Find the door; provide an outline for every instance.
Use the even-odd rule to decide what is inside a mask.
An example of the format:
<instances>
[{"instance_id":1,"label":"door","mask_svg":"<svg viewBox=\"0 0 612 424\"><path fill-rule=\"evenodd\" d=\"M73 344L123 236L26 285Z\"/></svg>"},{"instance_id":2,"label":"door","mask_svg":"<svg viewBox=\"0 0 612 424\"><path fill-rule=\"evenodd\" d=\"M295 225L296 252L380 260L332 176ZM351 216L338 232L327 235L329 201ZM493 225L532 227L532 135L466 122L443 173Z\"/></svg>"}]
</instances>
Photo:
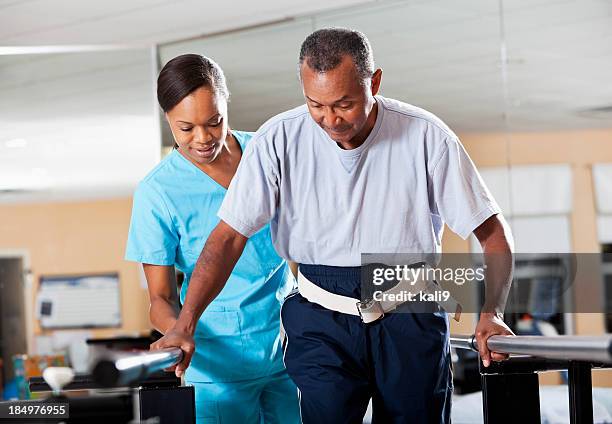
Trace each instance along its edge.
<instances>
[{"instance_id":1,"label":"door","mask_svg":"<svg viewBox=\"0 0 612 424\"><path fill-rule=\"evenodd\" d=\"M5 381L13 379L14 375L12 356L16 354L23 354L27 353L24 295L25 289L23 267L23 262L22 258L0 258L0 352L4 364L4 368L3 372Z\"/></svg>"}]
</instances>

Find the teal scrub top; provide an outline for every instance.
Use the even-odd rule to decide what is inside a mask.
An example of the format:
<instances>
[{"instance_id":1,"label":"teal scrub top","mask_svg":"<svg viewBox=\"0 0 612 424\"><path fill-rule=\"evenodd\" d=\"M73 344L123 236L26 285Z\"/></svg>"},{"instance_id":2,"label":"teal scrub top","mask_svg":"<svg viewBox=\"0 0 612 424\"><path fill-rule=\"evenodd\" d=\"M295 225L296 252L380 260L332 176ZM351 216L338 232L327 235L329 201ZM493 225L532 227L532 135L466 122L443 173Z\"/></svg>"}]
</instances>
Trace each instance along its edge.
<instances>
[{"instance_id":1,"label":"teal scrub top","mask_svg":"<svg viewBox=\"0 0 612 424\"><path fill-rule=\"evenodd\" d=\"M279 303L294 285L294 279L286 263L277 254L272 245L269 224L250 238L226 285L218 296L207 308L198 322L194 336L196 351L186 372L186 380L196 382L228 382L262 377L284 370L279 334ZM219 221L217 214L226 193L225 189L176 150L172 150L139 184L134 194L132 214L125 256L127 260L156 265L174 266L186 275L179 297L183 304L194 267L207 238ZM231 130L243 151L251 138L251 133Z\"/></svg>"}]
</instances>

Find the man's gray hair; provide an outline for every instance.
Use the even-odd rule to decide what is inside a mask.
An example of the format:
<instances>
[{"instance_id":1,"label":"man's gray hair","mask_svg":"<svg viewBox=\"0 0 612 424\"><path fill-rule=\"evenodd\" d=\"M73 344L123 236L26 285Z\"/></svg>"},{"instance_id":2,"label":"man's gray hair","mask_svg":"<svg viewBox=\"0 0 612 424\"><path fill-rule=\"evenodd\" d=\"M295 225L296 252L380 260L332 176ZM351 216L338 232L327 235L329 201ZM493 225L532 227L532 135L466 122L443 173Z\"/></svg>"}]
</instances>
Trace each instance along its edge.
<instances>
[{"instance_id":1,"label":"man's gray hair","mask_svg":"<svg viewBox=\"0 0 612 424\"><path fill-rule=\"evenodd\" d=\"M318 30L309 35L304 41L301 46L299 61L300 66L306 61L307 66L316 72L323 73L336 68L341 62L345 54L352 58L362 82L369 80L373 75L375 68L372 49L366 36L359 31L345 28L332 27Z\"/></svg>"}]
</instances>

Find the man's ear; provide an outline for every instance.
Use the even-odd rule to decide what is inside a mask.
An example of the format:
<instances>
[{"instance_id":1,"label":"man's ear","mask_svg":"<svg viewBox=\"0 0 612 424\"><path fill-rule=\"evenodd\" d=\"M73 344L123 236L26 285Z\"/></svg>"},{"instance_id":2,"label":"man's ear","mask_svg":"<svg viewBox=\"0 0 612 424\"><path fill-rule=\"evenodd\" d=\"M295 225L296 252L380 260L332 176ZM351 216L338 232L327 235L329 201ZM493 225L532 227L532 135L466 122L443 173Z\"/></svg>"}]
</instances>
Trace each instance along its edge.
<instances>
[{"instance_id":1,"label":"man's ear","mask_svg":"<svg viewBox=\"0 0 612 424\"><path fill-rule=\"evenodd\" d=\"M382 75L382 69L378 68L374 73L371 79L371 91L373 96L377 94L378 94L380 88Z\"/></svg>"}]
</instances>

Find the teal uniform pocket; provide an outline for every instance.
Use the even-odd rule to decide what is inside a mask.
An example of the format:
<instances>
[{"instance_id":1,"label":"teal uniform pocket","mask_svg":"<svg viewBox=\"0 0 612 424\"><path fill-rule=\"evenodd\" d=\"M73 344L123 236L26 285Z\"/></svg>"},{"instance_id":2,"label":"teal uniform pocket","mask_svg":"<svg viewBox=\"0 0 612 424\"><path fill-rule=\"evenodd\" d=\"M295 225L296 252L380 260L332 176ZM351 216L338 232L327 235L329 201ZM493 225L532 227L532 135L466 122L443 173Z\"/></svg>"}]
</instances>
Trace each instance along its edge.
<instances>
[{"instance_id":1,"label":"teal uniform pocket","mask_svg":"<svg viewBox=\"0 0 612 424\"><path fill-rule=\"evenodd\" d=\"M245 349L241 330L239 313L235 311L211 311L207 310L203 314L196 327L194 337L196 348L191 363L186 372L186 379L193 381L235 381L243 378L243 373L239 365L243 362Z\"/></svg>"},{"instance_id":2,"label":"teal uniform pocket","mask_svg":"<svg viewBox=\"0 0 612 424\"><path fill-rule=\"evenodd\" d=\"M219 424L219 413L218 409L217 402L213 401L200 401L196 400L196 424Z\"/></svg>"}]
</instances>

